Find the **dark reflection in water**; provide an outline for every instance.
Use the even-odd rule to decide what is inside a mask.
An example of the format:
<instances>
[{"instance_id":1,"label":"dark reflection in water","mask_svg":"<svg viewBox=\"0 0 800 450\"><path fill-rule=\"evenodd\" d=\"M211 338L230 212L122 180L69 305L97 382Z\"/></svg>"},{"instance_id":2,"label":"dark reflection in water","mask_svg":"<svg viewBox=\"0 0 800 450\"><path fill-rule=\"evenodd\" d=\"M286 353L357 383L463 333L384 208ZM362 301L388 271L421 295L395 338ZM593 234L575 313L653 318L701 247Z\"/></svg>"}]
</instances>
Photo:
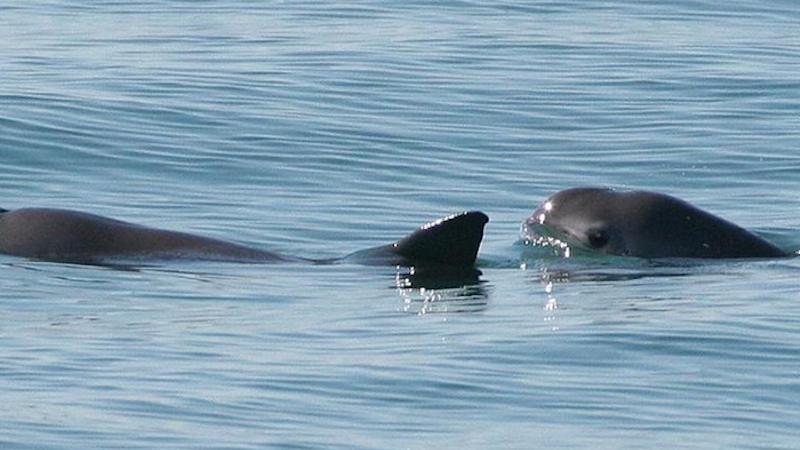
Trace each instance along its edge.
<instances>
[{"instance_id":1,"label":"dark reflection in water","mask_svg":"<svg viewBox=\"0 0 800 450\"><path fill-rule=\"evenodd\" d=\"M488 298L487 285L480 279L481 271L472 268L436 267L418 267L404 268L400 267L395 278L395 284L403 304L402 308L404 312L420 314L437 313L471 313L483 311L488 308Z\"/></svg>"},{"instance_id":2,"label":"dark reflection in water","mask_svg":"<svg viewBox=\"0 0 800 450\"><path fill-rule=\"evenodd\" d=\"M747 260L704 260L681 258L646 259L609 255L585 251L567 245L556 248L551 245L532 245L528 243L522 243L521 268L535 275L537 281L545 283L586 282L609 282L633 280L647 278L678 277L692 275L707 270L719 271L728 269L733 265L745 263Z\"/></svg>"},{"instance_id":3,"label":"dark reflection in water","mask_svg":"<svg viewBox=\"0 0 800 450\"><path fill-rule=\"evenodd\" d=\"M670 268L633 269L598 267L569 268L551 267L541 267L536 273L536 280L545 283L591 282L604 282L627 281L648 278L657 278L690 276L694 273L686 268Z\"/></svg>"}]
</instances>

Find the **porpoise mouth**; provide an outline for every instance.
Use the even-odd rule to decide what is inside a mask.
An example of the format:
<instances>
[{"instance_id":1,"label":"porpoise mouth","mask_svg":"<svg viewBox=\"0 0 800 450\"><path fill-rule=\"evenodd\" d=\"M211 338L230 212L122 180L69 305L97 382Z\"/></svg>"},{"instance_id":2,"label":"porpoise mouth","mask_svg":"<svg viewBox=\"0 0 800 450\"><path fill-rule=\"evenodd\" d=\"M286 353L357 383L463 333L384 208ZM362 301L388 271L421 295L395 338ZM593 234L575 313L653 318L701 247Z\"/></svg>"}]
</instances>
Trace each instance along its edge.
<instances>
[{"instance_id":1,"label":"porpoise mouth","mask_svg":"<svg viewBox=\"0 0 800 450\"><path fill-rule=\"evenodd\" d=\"M522 223L521 230L521 238L524 240L537 240L546 238L553 239L557 239L563 241L577 241L573 235L566 230L559 227L553 227L552 224L546 224L547 215L550 207L547 202L534 211L532 215L527 220Z\"/></svg>"},{"instance_id":2,"label":"porpoise mouth","mask_svg":"<svg viewBox=\"0 0 800 450\"><path fill-rule=\"evenodd\" d=\"M546 222L545 205L536 210L521 226L521 243L526 246L555 251L556 255L568 258L572 256L576 256L581 255L590 256L598 254L598 250L589 246L582 240L567 229Z\"/></svg>"},{"instance_id":3,"label":"porpoise mouth","mask_svg":"<svg viewBox=\"0 0 800 450\"><path fill-rule=\"evenodd\" d=\"M535 215L523 223L520 230L522 244L527 246L555 250L557 254L566 257L571 257L571 247L575 245L578 241L572 237L569 233L554 229L540 223L536 220Z\"/></svg>"}]
</instances>

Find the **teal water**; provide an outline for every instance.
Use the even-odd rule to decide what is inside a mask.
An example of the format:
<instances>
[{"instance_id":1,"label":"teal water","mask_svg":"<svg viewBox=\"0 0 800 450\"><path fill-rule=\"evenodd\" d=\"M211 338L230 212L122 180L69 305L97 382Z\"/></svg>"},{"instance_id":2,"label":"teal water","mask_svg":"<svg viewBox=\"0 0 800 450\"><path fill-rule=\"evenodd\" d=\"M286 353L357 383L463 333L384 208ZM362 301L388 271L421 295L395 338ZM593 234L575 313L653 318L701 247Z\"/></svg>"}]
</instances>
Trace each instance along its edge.
<instances>
[{"instance_id":1,"label":"teal water","mask_svg":"<svg viewBox=\"0 0 800 450\"><path fill-rule=\"evenodd\" d=\"M0 255L0 447L11 449L427 449L617 448L796 449L800 414L800 264L797 259L678 265L532 257L517 242L520 224L542 200L558 189L586 185L657 190L683 198L795 249L800 248L800 33L800 5L788 1L570 2L381 2L75 1L53 0L0 5L0 207L46 206L79 209L146 224L208 235L293 255L323 259L390 242L429 220L460 210L481 209L491 216L482 250L480 284L447 289L391 267L179 263L128 270L38 262Z\"/></svg>"}]
</instances>

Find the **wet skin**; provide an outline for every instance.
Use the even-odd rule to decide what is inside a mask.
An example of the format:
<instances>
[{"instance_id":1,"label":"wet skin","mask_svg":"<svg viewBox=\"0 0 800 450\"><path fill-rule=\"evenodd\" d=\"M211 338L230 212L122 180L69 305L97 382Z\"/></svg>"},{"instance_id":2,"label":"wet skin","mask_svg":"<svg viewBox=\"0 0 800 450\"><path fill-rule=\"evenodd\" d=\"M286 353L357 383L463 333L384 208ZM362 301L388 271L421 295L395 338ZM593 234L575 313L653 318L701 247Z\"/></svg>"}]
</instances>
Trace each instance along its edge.
<instances>
[{"instance_id":1,"label":"wet skin","mask_svg":"<svg viewBox=\"0 0 800 450\"><path fill-rule=\"evenodd\" d=\"M558 192L543 203L522 226L523 238L534 239L548 232L565 237L567 241L576 242L583 247L607 254L645 258L766 258L783 257L791 255L770 242L739 226L674 197L654 192L642 191L619 192L601 188L575 188Z\"/></svg>"},{"instance_id":2,"label":"wet skin","mask_svg":"<svg viewBox=\"0 0 800 450\"><path fill-rule=\"evenodd\" d=\"M297 262L326 263L340 261L352 261L367 264L412 266L417 265L465 267L474 266L484 227L488 220L487 215L476 211L454 214L423 226L395 243L354 253L343 258L327 260L314 260L282 255L264 250L217 239L181 232L153 228L82 212L58 209L29 208L10 211L0 210L0 253L44 260L93 264L120 258L151 259L181 259L271 263L278 262Z\"/></svg>"}]
</instances>

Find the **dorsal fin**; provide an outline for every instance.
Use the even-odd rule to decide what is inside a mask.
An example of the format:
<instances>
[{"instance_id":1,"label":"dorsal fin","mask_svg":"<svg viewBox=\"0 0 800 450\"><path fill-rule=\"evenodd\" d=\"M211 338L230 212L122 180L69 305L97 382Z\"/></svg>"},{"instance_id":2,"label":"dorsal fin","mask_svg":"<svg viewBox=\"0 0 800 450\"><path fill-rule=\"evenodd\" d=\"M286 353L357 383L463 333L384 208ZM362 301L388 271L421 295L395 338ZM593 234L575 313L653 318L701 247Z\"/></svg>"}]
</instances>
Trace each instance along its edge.
<instances>
[{"instance_id":1,"label":"dorsal fin","mask_svg":"<svg viewBox=\"0 0 800 450\"><path fill-rule=\"evenodd\" d=\"M467 266L474 265L482 238L484 228L489 219L486 214L478 211L472 211L454 214L424 225L416 231L393 244L391 251L413 263L424 263L441 264L457 266Z\"/></svg>"}]
</instances>

